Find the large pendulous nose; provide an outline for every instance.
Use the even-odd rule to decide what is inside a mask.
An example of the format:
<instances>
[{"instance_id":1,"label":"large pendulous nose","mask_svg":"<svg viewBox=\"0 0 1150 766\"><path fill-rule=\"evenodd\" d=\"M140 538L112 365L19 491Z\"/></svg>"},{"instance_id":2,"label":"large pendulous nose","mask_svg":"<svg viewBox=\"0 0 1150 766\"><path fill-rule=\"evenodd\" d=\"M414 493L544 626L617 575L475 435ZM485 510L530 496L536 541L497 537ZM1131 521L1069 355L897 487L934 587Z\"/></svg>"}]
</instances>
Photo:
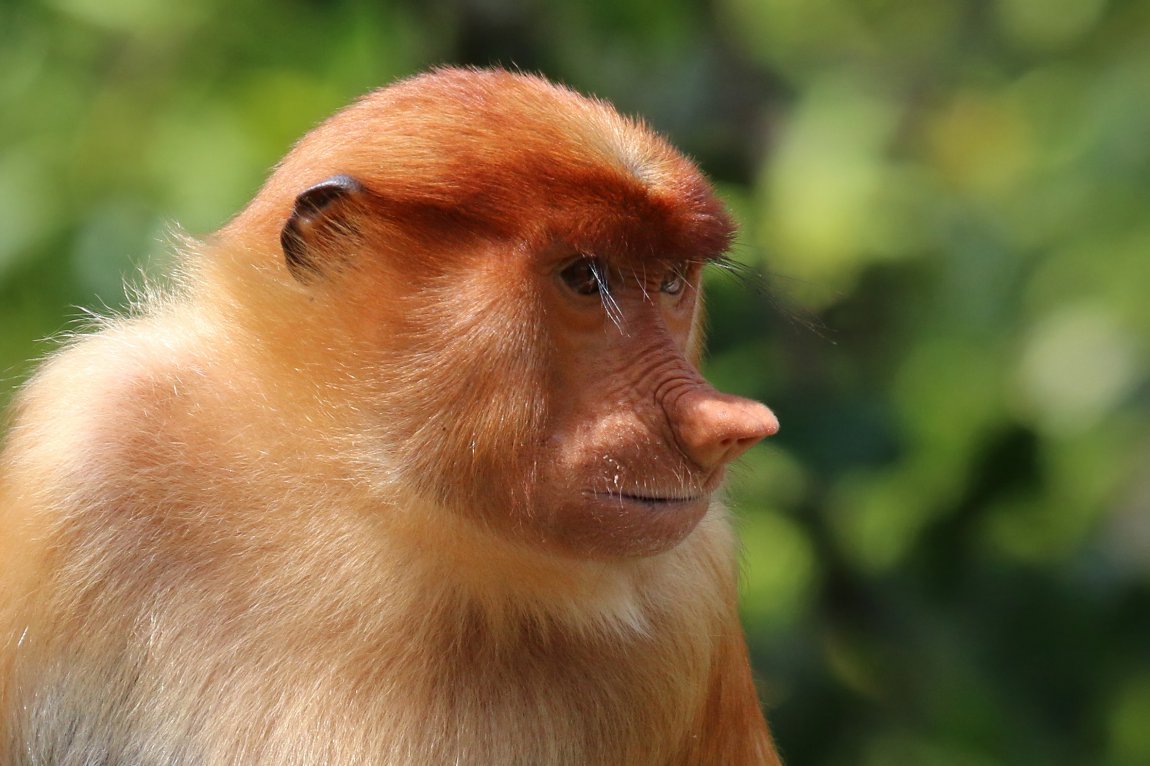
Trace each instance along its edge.
<instances>
[{"instance_id":1,"label":"large pendulous nose","mask_svg":"<svg viewBox=\"0 0 1150 766\"><path fill-rule=\"evenodd\" d=\"M709 470L735 459L760 440L779 431L779 423L773 412L761 403L735 396L721 393L706 385L679 394L667 414L679 445L688 458L704 469Z\"/></svg>"}]
</instances>

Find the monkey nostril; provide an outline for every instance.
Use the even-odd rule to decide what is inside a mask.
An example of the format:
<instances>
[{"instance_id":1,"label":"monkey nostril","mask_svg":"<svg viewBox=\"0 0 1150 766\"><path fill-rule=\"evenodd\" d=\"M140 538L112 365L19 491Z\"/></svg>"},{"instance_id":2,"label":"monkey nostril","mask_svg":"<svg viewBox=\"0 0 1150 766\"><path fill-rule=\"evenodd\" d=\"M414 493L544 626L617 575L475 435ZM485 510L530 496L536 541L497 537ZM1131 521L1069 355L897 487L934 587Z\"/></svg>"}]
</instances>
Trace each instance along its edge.
<instances>
[{"instance_id":1,"label":"monkey nostril","mask_svg":"<svg viewBox=\"0 0 1150 766\"><path fill-rule=\"evenodd\" d=\"M763 436L747 437L736 440L734 444L728 451L725 457L726 461L731 461L739 457L752 447L757 444L770 433Z\"/></svg>"},{"instance_id":2,"label":"monkey nostril","mask_svg":"<svg viewBox=\"0 0 1150 766\"><path fill-rule=\"evenodd\" d=\"M756 436L746 436L748 437L728 438L723 440L722 445L729 449L746 449L754 445L764 437Z\"/></svg>"},{"instance_id":3,"label":"monkey nostril","mask_svg":"<svg viewBox=\"0 0 1150 766\"><path fill-rule=\"evenodd\" d=\"M722 452L719 462L730 462L741 455L764 438L777 432L778 428L777 422L771 412L769 419L759 424L751 424L746 427L754 429L754 433L744 435L728 437L721 441Z\"/></svg>"}]
</instances>

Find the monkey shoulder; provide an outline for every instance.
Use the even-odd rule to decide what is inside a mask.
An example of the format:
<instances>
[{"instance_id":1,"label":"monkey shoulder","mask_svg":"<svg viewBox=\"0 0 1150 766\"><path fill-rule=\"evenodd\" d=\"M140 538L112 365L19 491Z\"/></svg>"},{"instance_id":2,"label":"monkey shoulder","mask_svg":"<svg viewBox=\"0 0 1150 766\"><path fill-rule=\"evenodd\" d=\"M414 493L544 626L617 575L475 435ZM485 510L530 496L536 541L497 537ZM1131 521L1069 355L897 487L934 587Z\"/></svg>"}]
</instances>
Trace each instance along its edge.
<instances>
[{"instance_id":1,"label":"monkey shoulder","mask_svg":"<svg viewBox=\"0 0 1150 766\"><path fill-rule=\"evenodd\" d=\"M8 484L17 492L38 496L42 505L61 507L126 482L155 465L165 441L176 442L179 415L196 409L191 401L205 374L197 349L200 344L181 331L145 318L112 321L98 332L76 338L47 360L17 396L2 467Z\"/></svg>"}]
</instances>

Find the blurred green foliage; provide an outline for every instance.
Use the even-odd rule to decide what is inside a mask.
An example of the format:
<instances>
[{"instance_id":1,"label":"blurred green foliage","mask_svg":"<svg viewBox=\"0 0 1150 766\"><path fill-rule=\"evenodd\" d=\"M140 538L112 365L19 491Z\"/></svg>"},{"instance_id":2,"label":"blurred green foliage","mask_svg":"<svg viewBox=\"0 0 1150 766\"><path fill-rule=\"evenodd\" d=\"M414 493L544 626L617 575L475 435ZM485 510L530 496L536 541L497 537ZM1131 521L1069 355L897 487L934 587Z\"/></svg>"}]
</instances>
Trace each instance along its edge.
<instances>
[{"instance_id":1,"label":"blurred green foliage","mask_svg":"<svg viewBox=\"0 0 1150 766\"><path fill-rule=\"evenodd\" d=\"M745 459L731 487L745 537L745 616L764 696L785 754L792 765L1150 764L1150 290L1150 1L1137 0L597 0L580 4L486 0L355 2L220 0L4 0L0 22L0 402L83 307L119 306L136 270L159 271L171 256L173 224L199 235L217 228L248 199L290 142L326 114L367 89L437 63L500 63L543 72L645 116L701 162L743 223L735 255L765 280L711 276L712 376L729 389L770 402L784 431Z\"/></svg>"}]
</instances>

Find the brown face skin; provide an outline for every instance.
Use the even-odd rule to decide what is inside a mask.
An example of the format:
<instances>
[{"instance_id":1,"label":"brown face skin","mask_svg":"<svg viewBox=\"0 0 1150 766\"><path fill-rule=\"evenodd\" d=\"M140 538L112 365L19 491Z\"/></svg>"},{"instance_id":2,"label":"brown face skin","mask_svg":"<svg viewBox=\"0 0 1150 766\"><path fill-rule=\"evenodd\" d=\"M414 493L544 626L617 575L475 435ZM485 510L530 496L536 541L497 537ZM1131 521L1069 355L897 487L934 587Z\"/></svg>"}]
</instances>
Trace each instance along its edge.
<instances>
[{"instance_id":1,"label":"brown face skin","mask_svg":"<svg viewBox=\"0 0 1150 766\"><path fill-rule=\"evenodd\" d=\"M642 271L613 265L605 259L577 258L556 263L551 270L549 326L557 363L538 505L547 511L540 523L548 537L572 552L595 556L629 556L658 554L681 542L704 515L730 461L779 427L771 410L756 402L718 393L704 381L688 356L694 354L689 345L699 311L700 262L658 262Z\"/></svg>"}]
</instances>

